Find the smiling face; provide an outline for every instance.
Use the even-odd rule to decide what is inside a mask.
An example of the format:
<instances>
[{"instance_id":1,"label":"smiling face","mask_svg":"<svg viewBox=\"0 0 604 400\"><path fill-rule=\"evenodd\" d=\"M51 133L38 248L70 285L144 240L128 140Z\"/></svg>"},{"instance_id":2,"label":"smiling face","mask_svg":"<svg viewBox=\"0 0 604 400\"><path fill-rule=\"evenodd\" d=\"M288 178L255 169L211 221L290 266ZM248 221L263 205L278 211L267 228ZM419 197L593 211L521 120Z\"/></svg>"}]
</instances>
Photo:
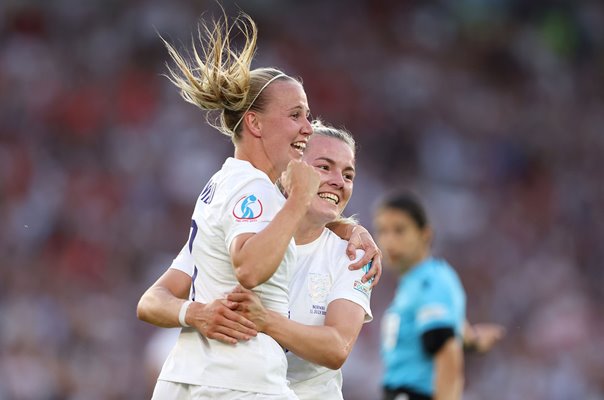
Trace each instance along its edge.
<instances>
[{"instance_id":1,"label":"smiling face","mask_svg":"<svg viewBox=\"0 0 604 400\"><path fill-rule=\"evenodd\" d=\"M317 169L321 177L321 182L317 196L313 199L307 215L308 218L323 225L333 221L340 215L346 206L352 194L355 174L355 154L349 145L340 139L315 134L310 141L302 159Z\"/></svg>"},{"instance_id":2,"label":"smiling face","mask_svg":"<svg viewBox=\"0 0 604 400\"><path fill-rule=\"evenodd\" d=\"M301 159L312 131L308 118L309 110L307 99L302 85L296 81L288 79L286 80L278 80L272 83L264 90L267 100L264 111L258 113L258 119L262 143L265 153L272 167L273 172L278 176L285 170L290 160Z\"/></svg>"}]
</instances>

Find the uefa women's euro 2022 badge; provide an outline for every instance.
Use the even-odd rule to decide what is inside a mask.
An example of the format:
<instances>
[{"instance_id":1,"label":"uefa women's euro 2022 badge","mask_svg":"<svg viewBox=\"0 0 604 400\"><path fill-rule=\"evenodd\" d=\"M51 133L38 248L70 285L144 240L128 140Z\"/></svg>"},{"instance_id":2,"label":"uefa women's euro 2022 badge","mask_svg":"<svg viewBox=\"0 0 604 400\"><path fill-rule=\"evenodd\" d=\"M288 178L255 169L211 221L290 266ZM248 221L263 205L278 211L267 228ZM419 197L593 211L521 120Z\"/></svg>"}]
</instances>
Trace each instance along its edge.
<instances>
[{"instance_id":1,"label":"uefa women's euro 2022 badge","mask_svg":"<svg viewBox=\"0 0 604 400\"><path fill-rule=\"evenodd\" d=\"M263 211L263 206L261 201L258 197L253 194L249 194L241 197L236 203L233 209L232 213L236 220L240 222L251 221L255 221L262 215Z\"/></svg>"},{"instance_id":2,"label":"uefa women's euro 2022 badge","mask_svg":"<svg viewBox=\"0 0 604 400\"><path fill-rule=\"evenodd\" d=\"M311 301L311 308L309 311L311 314L326 315L326 307L325 303L332 284L331 279L329 274L309 273L308 276L308 291Z\"/></svg>"},{"instance_id":3,"label":"uefa women's euro 2022 badge","mask_svg":"<svg viewBox=\"0 0 604 400\"><path fill-rule=\"evenodd\" d=\"M355 280L353 286L354 289L368 296L371 294L371 285L373 281L373 277L371 279L364 283L363 282L359 280ZM365 265L362 269L363 273L368 273L371 267L372 263L372 261L369 262L369 263Z\"/></svg>"}]
</instances>

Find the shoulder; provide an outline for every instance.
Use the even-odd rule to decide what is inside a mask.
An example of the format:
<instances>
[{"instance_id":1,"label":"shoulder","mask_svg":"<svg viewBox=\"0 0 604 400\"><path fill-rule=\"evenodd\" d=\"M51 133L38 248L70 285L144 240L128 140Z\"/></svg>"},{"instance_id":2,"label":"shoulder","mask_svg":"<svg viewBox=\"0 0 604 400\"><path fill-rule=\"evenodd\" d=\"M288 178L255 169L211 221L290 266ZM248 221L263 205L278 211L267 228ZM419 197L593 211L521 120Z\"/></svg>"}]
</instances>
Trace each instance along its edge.
<instances>
[{"instance_id":1,"label":"shoulder","mask_svg":"<svg viewBox=\"0 0 604 400\"><path fill-rule=\"evenodd\" d=\"M438 296L445 295L445 293L452 293L461 288L461 284L458 275L447 261L440 259L432 259L429 264L422 269L421 273L417 275L414 283L419 292L429 296L432 294L437 294Z\"/></svg>"},{"instance_id":2,"label":"shoulder","mask_svg":"<svg viewBox=\"0 0 604 400\"><path fill-rule=\"evenodd\" d=\"M236 184L244 184L252 182L266 183L268 185L273 186L273 184L265 173L255 168L249 163L245 161L229 158L224 163L220 172L221 181Z\"/></svg>"},{"instance_id":3,"label":"shoulder","mask_svg":"<svg viewBox=\"0 0 604 400\"><path fill-rule=\"evenodd\" d=\"M269 197L282 197L277 189L265 173L255 168L248 163L240 160L228 159L219 173L218 181L219 189L225 197L242 196L260 196L264 198Z\"/></svg>"},{"instance_id":4,"label":"shoulder","mask_svg":"<svg viewBox=\"0 0 604 400\"><path fill-rule=\"evenodd\" d=\"M459 276L457 272L446 260L442 259L436 259L434 260L438 273L434 275L436 275L440 281L446 284L453 285L457 285L461 286L461 282Z\"/></svg>"},{"instance_id":5,"label":"shoulder","mask_svg":"<svg viewBox=\"0 0 604 400\"><path fill-rule=\"evenodd\" d=\"M325 228L327 232L323 237L323 246L324 250L328 252L335 265L345 265L346 267L350 264L362 258L364 254L364 250L357 250L355 260L350 260L346 254L346 250L348 246L348 242L342 239L329 229Z\"/></svg>"}]
</instances>

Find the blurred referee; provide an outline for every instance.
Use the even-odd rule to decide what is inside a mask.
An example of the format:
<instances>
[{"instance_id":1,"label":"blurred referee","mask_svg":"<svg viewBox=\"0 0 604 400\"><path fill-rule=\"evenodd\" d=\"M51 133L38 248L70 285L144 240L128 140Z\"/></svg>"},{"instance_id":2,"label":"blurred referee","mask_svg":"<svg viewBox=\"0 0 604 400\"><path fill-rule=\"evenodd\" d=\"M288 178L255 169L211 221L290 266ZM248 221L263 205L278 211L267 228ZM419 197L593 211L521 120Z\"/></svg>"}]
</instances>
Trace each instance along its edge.
<instances>
[{"instance_id":1,"label":"blurred referee","mask_svg":"<svg viewBox=\"0 0 604 400\"><path fill-rule=\"evenodd\" d=\"M416 197L410 194L398 194L384 200L376 212L375 225L378 243L389 265L400 277L396 294L382 321L382 340L381 351L385 370L383 400L456 400L461 398L464 383L463 368L463 354L464 346L483 351L489 350L502 336L503 330L500 326L492 324L481 324L471 328L465 318L466 296L458 275L446 261L430 256L432 233L425 210Z\"/></svg>"}]
</instances>

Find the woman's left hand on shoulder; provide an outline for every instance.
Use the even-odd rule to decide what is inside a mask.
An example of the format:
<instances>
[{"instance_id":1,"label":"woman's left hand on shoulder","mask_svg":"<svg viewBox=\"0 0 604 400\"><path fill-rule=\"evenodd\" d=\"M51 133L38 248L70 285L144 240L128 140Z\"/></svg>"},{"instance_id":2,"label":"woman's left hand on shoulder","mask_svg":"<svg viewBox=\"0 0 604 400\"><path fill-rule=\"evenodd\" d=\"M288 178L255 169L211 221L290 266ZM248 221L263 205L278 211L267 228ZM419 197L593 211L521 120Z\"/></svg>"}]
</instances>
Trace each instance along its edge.
<instances>
[{"instance_id":1,"label":"woman's left hand on shoulder","mask_svg":"<svg viewBox=\"0 0 604 400\"><path fill-rule=\"evenodd\" d=\"M367 229L360 225L355 225L352 231L347 247L346 252L350 259L353 260L356 258L356 250L362 250L366 253L359 261L352 263L349 267L350 270L358 270L371 262L371 267L367 273L363 276L362 281L365 282L372 280L371 285L372 288L376 286L381 276L382 270L382 254L380 250Z\"/></svg>"}]
</instances>

